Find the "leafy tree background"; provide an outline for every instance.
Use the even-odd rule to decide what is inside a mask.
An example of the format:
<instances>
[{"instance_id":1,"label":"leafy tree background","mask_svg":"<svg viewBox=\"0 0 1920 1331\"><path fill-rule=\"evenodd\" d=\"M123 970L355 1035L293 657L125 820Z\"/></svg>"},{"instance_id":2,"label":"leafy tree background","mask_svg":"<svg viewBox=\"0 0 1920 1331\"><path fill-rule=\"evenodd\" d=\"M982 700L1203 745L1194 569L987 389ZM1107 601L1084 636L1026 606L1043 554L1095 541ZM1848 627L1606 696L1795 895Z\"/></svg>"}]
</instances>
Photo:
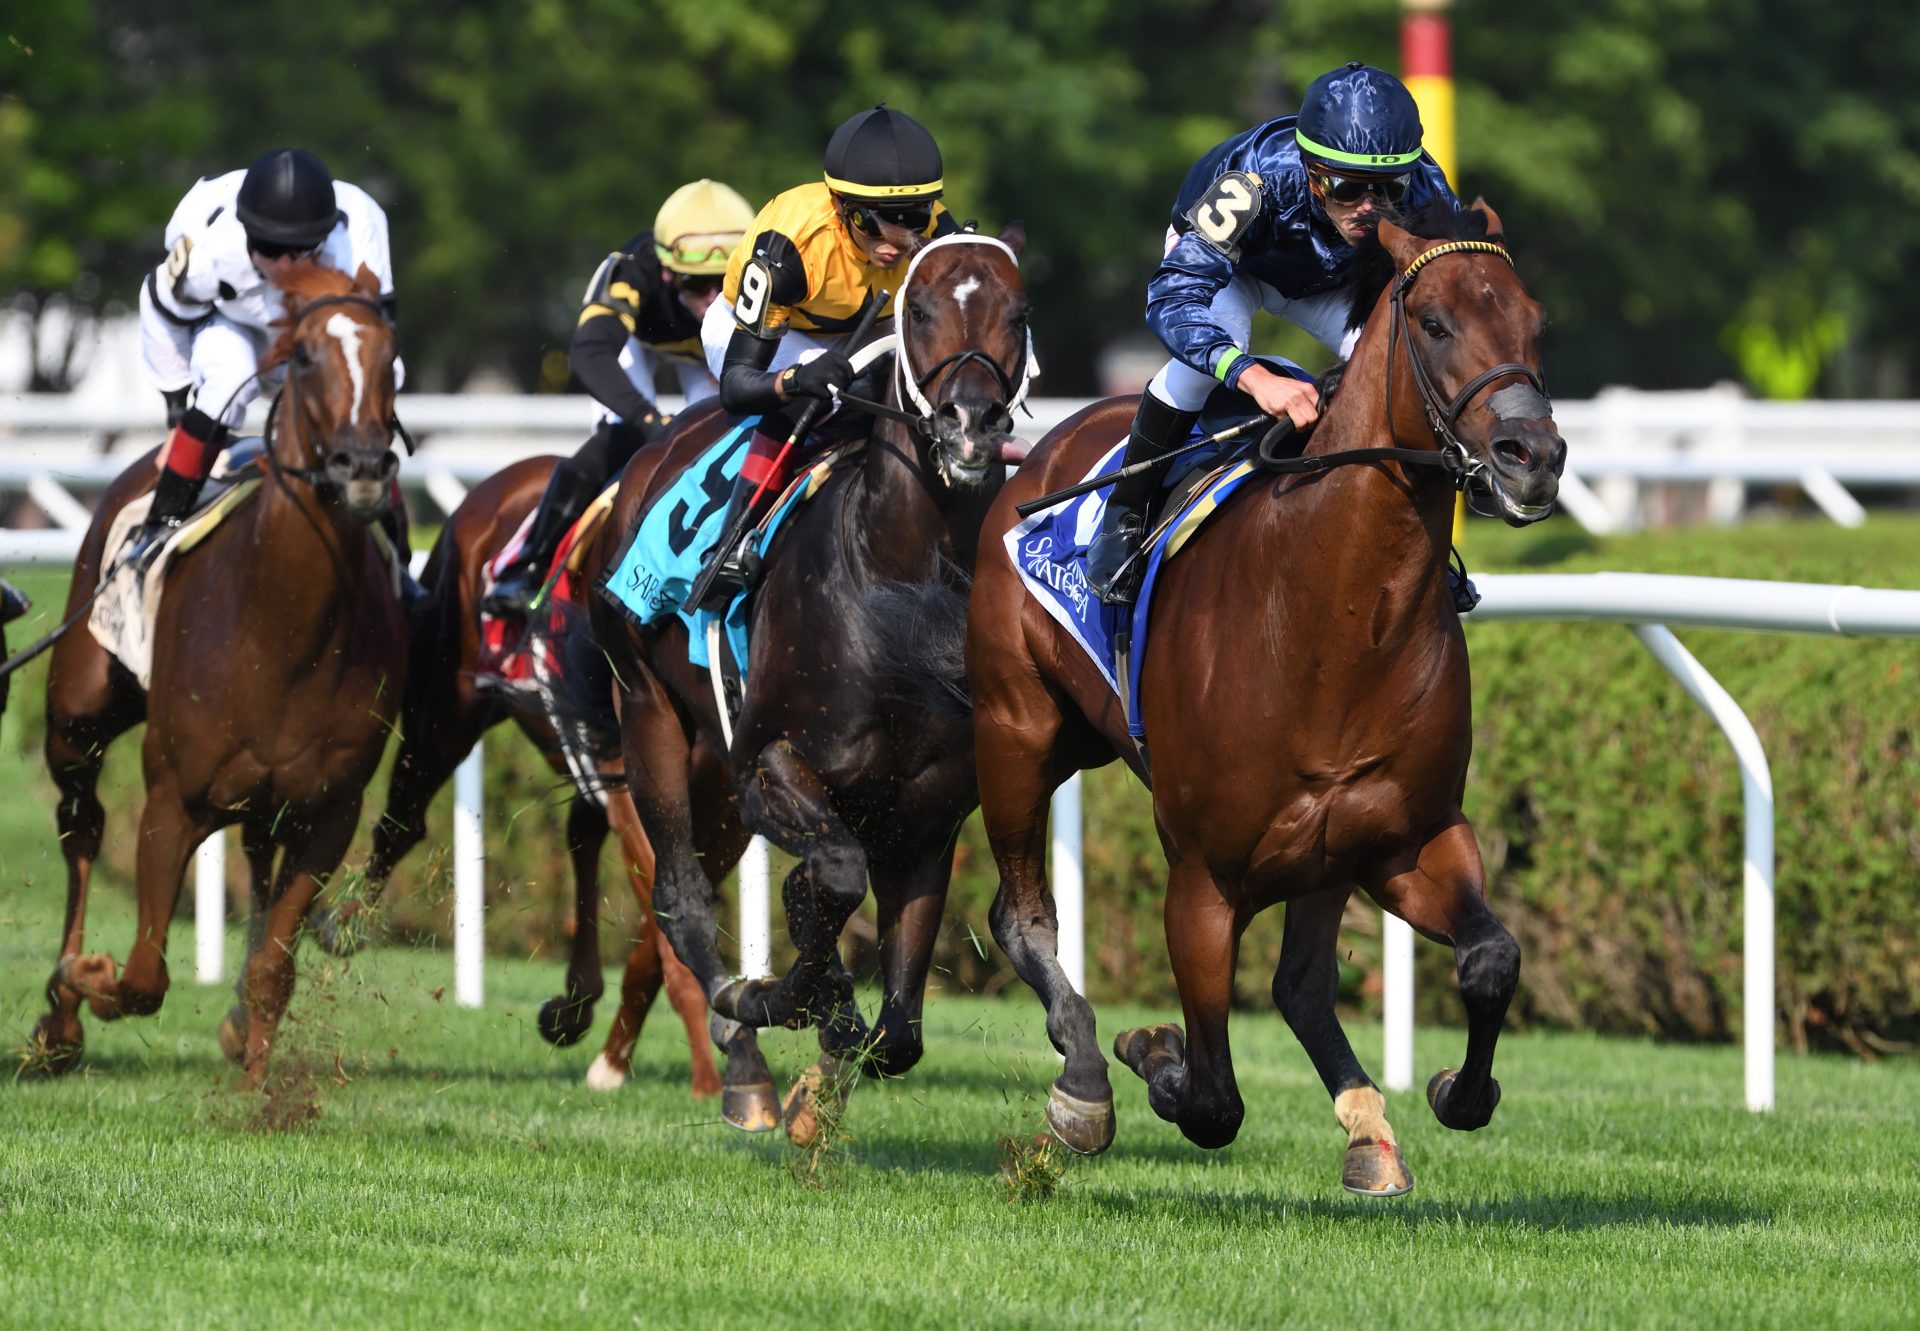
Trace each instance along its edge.
<instances>
[{"instance_id":1,"label":"leafy tree background","mask_svg":"<svg viewBox=\"0 0 1920 1331\"><path fill-rule=\"evenodd\" d=\"M564 351L580 289L598 257L644 225L672 187L699 174L727 179L755 202L815 174L827 134L843 116L883 98L928 122L946 149L951 206L989 226L1025 219L1047 392L1092 392L1101 347L1141 333L1143 294L1178 180L1200 151L1254 120L1292 110L1310 78L1348 57L1395 67L1399 10L1393 0L1103 0L752 4L741 0L476 0L463 6L318 0L270 9L186 0L39 0L0 20L0 300L93 313L130 300L172 206L195 176L233 168L277 143L306 144L389 207L405 340L417 387L454 388L485 367L532 389L565 387ZM1556 321L1548 355L1556 392L1582 396L1610 382L1673 388L1738 377L1762 394L1911 394L1920 340L1907 308L1920 240L1920 25L1879 22L1873 6L1790 6L1774 0L1465 0L1454 7L1462 190L1486 194L1502 212L1528 280ZM58 388L67 369L56 347L35 387Z\"/></svg>"}]
</instances>

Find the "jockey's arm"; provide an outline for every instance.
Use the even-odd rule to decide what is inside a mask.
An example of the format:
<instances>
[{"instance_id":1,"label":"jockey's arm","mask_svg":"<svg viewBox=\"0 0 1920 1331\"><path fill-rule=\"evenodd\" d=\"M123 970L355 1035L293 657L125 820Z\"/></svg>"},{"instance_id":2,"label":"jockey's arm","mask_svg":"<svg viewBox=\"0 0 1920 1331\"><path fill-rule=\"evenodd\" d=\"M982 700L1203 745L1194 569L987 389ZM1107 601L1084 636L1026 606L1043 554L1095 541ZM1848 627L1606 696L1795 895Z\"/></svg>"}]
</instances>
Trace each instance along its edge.
<instances>
[{"instance_id":1,"label":"jockey's arm","mask_svg":"<svg viewBox=\"0 0 1920 1331\"><path fill-rule=\"evenodd\" d=\"M781 410L789 401L782 391L780 376L769 369L779 346L780 337L764 338L744 327L735 329L726 351L719 383L719 398L724 409L733 415L763 414Z\"/></svg>"},{"instance_id":2,"label":"jockey's arm","mask_svg":"<svg viewBox=\"0 0 1920 1331\"><path fill-rule=\"evenodd\" d=\"M1210 308L1216 296L1234 279L1234 265L1227 256L1204 240L1196 231L1187 231L1169 250L1149 284L1146 319L1153 332L1176 358L1201 374L1212 375L1231 388L1253 362L1213 317Z\"/></svg>"},{"instance_id":3,"label":"jockey's arm","mask_svg":"<svg viewBox=\"0 0 1920 1331\"><path fill-rule=\"evenodd\" d=\"M619 361L629 338L629 330L616 313L604 307L588 307L573 334L569 351L569 368L597 401L622 419L649 433L660 425L655 403L634 381Z\"/></svg>"}]
</instances>

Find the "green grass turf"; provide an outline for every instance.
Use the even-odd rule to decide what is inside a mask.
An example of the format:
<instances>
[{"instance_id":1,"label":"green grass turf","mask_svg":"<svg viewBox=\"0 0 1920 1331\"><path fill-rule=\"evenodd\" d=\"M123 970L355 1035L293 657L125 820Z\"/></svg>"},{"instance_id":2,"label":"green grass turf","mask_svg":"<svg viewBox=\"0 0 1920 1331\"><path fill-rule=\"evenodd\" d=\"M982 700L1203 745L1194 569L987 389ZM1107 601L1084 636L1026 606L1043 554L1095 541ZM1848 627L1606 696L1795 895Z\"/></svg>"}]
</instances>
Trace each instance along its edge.
<instances>
[{"instance_id":1,"label":"green grass turf","mask_svg":"<svg viewBox=\"0 0 1920 1331\"><path fill-rule=\"evenodd\" d=\"M1248 1123L1233 1148L1206 1154L1153 1117L1132 1074L1117 1072L1120 1137L1106 1158L1074 1162L1052 1201L1009 1203L996 1179L997 1136L1033 1132L1054 1063L1028 999L940 998L929 1009L929 1056L906 1080L860 1087L848 1114L849 1143L831 1185L804 1189L789 1174L785 1139L738 1135L688 1098L681 1027L663 1007L646 1030L628 1088L599 1096L581 1083L605 1024L574 1050L549 1050L529 1019L558 978L551 965L493 960L484 1011L454 1008L446 955L387 949L341 965L308 954L278 1066L294 1083L275 1100L238 1089L211 1036L230 992L191 983L191 928L173 936L174 992L158 1018L91 1026L86 1064L61 1082L0 1081L0 1324L421 1326L1374 1325L1908 1325L1920 1312L1920 1066L1798 1057L1780 1063L1780 1111L1760 1118L1742 1109L1739 1052L1529 1033L1502 1044L1505 1100L1491 1128L1470 1136L1441 1130L1417 1093L1390 1096L1390 1111L1418 1184L1412 1196L1382 1203L1347 1197L1336 1187L1341 1140L1324 1093L1277 1015L1243 1014L1234 1028ZM0 884L0 1028L19 1041L35 1016L57 929L54 878L39 869ZM132 921L117 893L98 903L93 939L122 952ZM1458 1060L1459 1031L1421 1031L1419 1067ZM801 1038L781 1033L767 1047L783 1077L807 1061ZM1378 1030L1355 1030L1363 1056L1377 1058ZM1152 1014L1106 1011L1103 1030Z\"/></svg>"},{"instance_id":2,"label":"green grass turf","mask_svg":"<svg viewBox=\"0 0 1920 1331\"><path fill-rule=\"evenodd\" d=\"M193 985L190 926L173 935L174 994L158 1018L93 1024L82 1070L56 1084L0 1078L0 1325L687 1326L1226 1326L1883 1326L1920 1324L1920 1069L1909 1059L1871 1066L1829 1057L1782 1059L1776 1114L1743 1111L1739 1052L1544 1033L1508 1036L1498 1065L1507 1096L1491 1128L1469 1136L1441 1130L1417 1093L1389 1096L1389 1111L1419 1185L1409 1198L1369 1203L1337 1189L1341 1135L1303 1054L1271 1011L1236 1017L1236 1055L1249 1119L1233 1148L1202 1153L1151 1114L1138 1081L1116 1068L1120 1137L1106 1158L1074 1162L1052 1201L1010 1204L996 1178L998 1136L1034 1132L1055 1064L1030 997L936 999L928 1009L929 1055L907 1080L861 1087L848 1114L849 1142L829 1187L797 1186L783 1139L738 1135L688 1098L681 1027L663 1005L640 1043L633 1083L609 1097L582 1086L608 1014L583 1046L556 1052L537 1039L530 1017L559 979L554 964L492 959L484 1011L455 1009L446 954L380 950L343 967L309 952L277 1066L289 1084L271 1098L238 1089L211 1036L231 991ZM0 735L0 1045L25 1039L57 944L61 873L36 756L24 751L20 707L39 709L36 667ZM122 889L96 899L91 943L124 956L133 911ZM1420 1075L1460 1057L1460 1031L1420 1031ZM782 1079L809 1061L806 1041L781 1032L766 1047ZM1520 542L1486 542L1485 566L1539 565ZM1632 539L1568 556L1647 567ZM1104 1010L1102 1032L1170 1013ZM51 617L63 579L26 578ZM1377 1068L1379 1031L1356 1025L1356 1046ZM130 809L115 805L109 835L128 835Z\"/></svg>"}]
</instances>

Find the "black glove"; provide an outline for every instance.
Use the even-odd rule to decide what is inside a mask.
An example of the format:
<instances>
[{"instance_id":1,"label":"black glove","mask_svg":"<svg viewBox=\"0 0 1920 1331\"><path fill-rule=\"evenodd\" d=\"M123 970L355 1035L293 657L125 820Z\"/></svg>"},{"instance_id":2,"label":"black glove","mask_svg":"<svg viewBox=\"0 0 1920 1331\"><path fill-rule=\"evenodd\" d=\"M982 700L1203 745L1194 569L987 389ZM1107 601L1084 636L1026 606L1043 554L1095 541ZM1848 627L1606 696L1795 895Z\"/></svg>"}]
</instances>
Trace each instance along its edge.
<instances>
[{"instance_id":1,"label":"black glove","mask_svg":"<svg viewBox=\"0 0 1920 1331\"><path fill-rule=\"evenodd\" d=\"M783 375L789 397L803 397L830 402L833 390L844 389L853 379L854 373L850 360L842 352L830 350L811 360L794 367Z\"/></svg>"},{"instance_id":2,"label":"black glove","mask_svg":"<svg viewBox=\"0 0 1920 1331\"><path fill-rule=\"evenodd\" d=\"M176 390L162 392L166 407L166 426L170 430L179 424L186 411L190 391L189 387Z\"/></svg>"}]
</instances>

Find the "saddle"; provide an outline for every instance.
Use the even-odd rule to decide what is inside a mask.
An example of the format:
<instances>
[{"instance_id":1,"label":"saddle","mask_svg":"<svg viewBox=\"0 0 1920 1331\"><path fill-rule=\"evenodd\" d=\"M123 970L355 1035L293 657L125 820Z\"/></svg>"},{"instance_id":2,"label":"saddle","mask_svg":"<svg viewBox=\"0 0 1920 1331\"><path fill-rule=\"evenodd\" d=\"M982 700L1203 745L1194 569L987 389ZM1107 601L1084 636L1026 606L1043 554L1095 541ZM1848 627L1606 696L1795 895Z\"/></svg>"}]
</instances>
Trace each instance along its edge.
<instances>
[{"instance_id":1,"label":"saddle","mask_svg":"<svg viewBox=\"0 0 1920 1331\"><path fill-rule=\"evenodd\" d=\"M535 613L497 617L480 612L481 642L476 666L481 687L505 690L522 687L538 690L541 678L558 679L563 667L552 645L579 601L578 570L590 540L611 511L619 489L617 476L594 500L562 536L543 578L544 590ZM538 508L528 513L505 544L483 567L482 605L500 570L508 566L523 548Z\"/></svg>"}]
</instances>

